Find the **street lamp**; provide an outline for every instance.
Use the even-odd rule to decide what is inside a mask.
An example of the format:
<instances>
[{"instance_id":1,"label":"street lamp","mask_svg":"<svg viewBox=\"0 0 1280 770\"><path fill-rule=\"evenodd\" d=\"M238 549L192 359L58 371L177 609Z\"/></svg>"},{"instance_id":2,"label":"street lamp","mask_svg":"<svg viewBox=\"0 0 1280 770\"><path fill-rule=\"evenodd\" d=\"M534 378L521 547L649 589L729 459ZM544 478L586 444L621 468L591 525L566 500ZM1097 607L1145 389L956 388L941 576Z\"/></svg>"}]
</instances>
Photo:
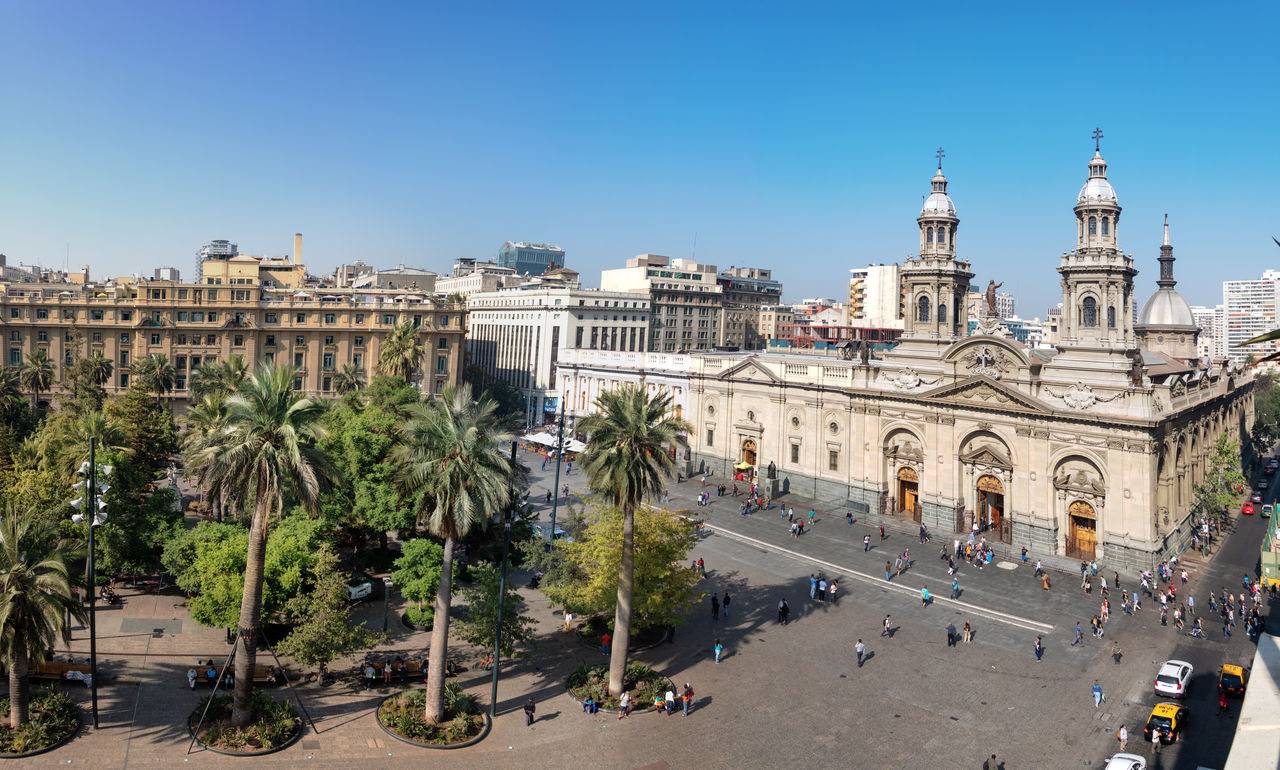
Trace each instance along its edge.
<instances>
[{"instance_id":1,"label":"street lamp","mask_svg":"<svg viewBox=\"0 0 1280 770\"><path fill-rule=\"evenodd\" d=\"M388 611L389 595L392 584L391 577L384 577L382 578L384 585L384 593L383 620L382 629L384 633L388 631Z\"/></svg>"},{"instance_id":2,"label":"street lamp","mask_svg":"<svg viewBox=\"0 0 1280 770\"><path fill-rule=\"evenodd\" d=\"M78 482L72 487L83 495L69 503L80 512L71 516L74 523L85 522L87 511L89 522L88 555L88 582L90 638L90 682L93 724L95 729L99 728L99 715L97 693L98 677L96 667L96 598L94 530L106 521L105 501L102 497L109 489L109 485L96 483L99 472L105 478L109 478L114 468L109 465L98 466L95 462L96 438L90 437L89 459L81 464L76 475L85 476L87 480Z\"/></svg>"},{"instance_id":3,"label":"street lamp","mask_svg":"<svg viewBox=\"0 0 1280 770\"><path fill-rule=\"evenodd\" d=\"M560 487L560 470L563 454L563 448L565 432L565 411L567 399L567 393L562 400L558 425L555 473L555 481L553 488L552 508L550 515L550 526L548 534L548 549L554 541L555 533L556 516Z\"/></svg>"},{"instance_id":4,"label":"street lamp","mask_svg":"<svg viewBox=\"0 0 1280 770\"><path fill-rule=\"evenodd\" d=\"M497 691L500 666L500 657L503 610L505 602L505 585L507 572L511 523L517 503L512 489L508 485L509 497L508 510L503 514L504 536L499 588L497 598L496 625L491 682L491 695L490 718L496 718ZM518 443L513 441L511 445L511 464L514 469Z\"/></svg>"}]
</instances>

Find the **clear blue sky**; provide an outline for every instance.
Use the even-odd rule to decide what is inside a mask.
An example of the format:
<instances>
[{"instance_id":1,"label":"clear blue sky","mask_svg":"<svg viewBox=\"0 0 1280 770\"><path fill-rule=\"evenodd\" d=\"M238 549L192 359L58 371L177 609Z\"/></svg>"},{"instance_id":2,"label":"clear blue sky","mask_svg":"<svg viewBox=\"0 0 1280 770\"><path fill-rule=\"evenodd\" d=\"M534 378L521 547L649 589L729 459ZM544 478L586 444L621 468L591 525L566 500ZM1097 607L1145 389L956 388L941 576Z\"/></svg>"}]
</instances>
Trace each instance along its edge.
<instances>
[{"instance_id":1,"label":"clear blue sky","mask_svg":"<svg viewBox=\"0 0 1280 770\"><path fill-rule=\"evenodd\" d=\"M599 271L642 251L689 257L712 264L773 267L790 297L843 294L849 267L899 260L917 248L916 218L940 144L961 222L959 245L981 283L1003 279L1029 318L1059 299L1057 259L1074 241L1073 205L1093 149L1090 133L1096 124L1122 206L1121 243L1138 260L1140 298L1153 291L1162 215L1169 212L1181 289L1192 304L1216 304L1222 279L1255 277L1280 263L1277 187L1277 4L1207 6L1202 3L1037 4L747 3L596 3L3 2L0 9L0 249L12 262L90 264L96 278L173 265L190 274L195 249L210 238L231 238L247 253L286 254L297 230L313 273L356 258L379 265L410 264L444 272L458 255L490 258L507 239L559 243L589 285L598 285Z\"/></svg>"}]
</instances>

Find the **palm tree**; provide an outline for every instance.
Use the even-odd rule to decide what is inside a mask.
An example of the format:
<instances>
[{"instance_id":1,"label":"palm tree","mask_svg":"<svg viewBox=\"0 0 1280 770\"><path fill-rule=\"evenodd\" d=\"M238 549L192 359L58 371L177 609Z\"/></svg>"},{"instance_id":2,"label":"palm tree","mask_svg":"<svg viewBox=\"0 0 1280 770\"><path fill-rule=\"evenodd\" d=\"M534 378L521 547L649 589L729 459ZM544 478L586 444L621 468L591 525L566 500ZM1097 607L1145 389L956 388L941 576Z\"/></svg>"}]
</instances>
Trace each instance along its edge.
<instances>
[{"instance_id":1,"label":"palm tree","mask_svg":"<svg viewBox=\"0 0 1280 770\"><path fill-rule=\"evenodd\" d=\"M83 462L88 460L91 439L96 439L98 453L106 450L123 451L125 448L126 434L117 421L100 412L88 412L78 416L66 424L66 434L63 438L60 465L66 477L71 477Z\"/></svg>"},{"instance_id":2,"label":"palm tree","mask_svg":"<svg viewBox=\"0 0 1280 770\"><path fill-rule=\"evenodd\" d=\"M0 650L9 664L10 728L15 729L28 721L28 673L30 665L44 663L46 651L52 649L59 638L69 644L71 628L65 620L69 615L83 622L86 616L84 605L73 597L71 588L79 583L69 570L68 563L82 556L69 541L56 539L56 534L51 525L31 511L19 514L11 508L0 521Z\"/></svg>"},{"instance_id":3,"label":"palm tree","mask_svg":"<svg viewBox=\"0 0 1280 770\"><path fill-rule=\"evenodd\" d=\"M588 435L587 448L582 454L581 463L591 488L623 512L623 527L614 632L610 666L609 691L614 696L621 695L628 653L634 585L634 512L646 497L660 494L675 465L667 450L676 443L678 434L690 432L690 424L672 414L670 396L662 394L649 397L639 386L628 384L599 396L596 402L597 412L580 421L578 430Z\"/></svg>"},{"instance_id":4,"label":"palm tree","mask_svg":"<svg viewBox=\"0 0 1280 770\"><path fill-rule=\"evenodd\" d=\"M398 467L395 478L402 497L412 500L420 525L445 542L440 581L434 605L434 628L431 639L425 717L430 724L439 721L444 714L444 689L452 582L452 569L456 540L466 536L470 529L502 511L510 499L509 483L516 470L499 445L513 438L490 399L473 402L470 386L446 387L438 401L416 403L407 408L408 418L392 456Z\"/></svg>"},{"instance_id":5,"label":"palm tree","mask_svg":"<svg viewBox=\"0 0 1280 770\"><path fill-rule=\"evenodd\" d=\"M260 365L227 401L226 425L195 450L192 465L221 489L236 490L240 498L253 504L240 615L235 688L231 721L235 726L245 726L251 721L251 691L262 602L265 550L271 519L281 515L286 495L313 511L317 508L320 495L340 480L339 473L325 453L315 446L325 431L319 420L323 410L319 403L298 393L292 386L297 372L290 366Z\"/></svg>"},{"instance_id":6,"label":"palm tree","mask_svg":"<svg viewBox=\"0 0 1280 770\"><path fill-rule=\"evenodd\" d=\"M334 388L340 394L355 392L364 388L368 377L364 369L353 364L346 364L341 371L334 376Z\"/></svg>"},{"instance_id":7,"label":"palm tree","mask_svg":"<svg viewBox=\"0 0 1280 770\"><path fill-rule=\"evenodd\" d=\"M224 488L213 475L209 466L198 464L200 450L211 442L217 441L227 425L228 413L227 396L219 391L204 395L202 399L190 406L186 414L187 428L183 441L186 457L186 475L195 477L201 488L205 490L218 522L222 523Z\"/></svg>"},{"instance_id":8,"label":"palm tree","mask_svg":"<svg viewBox=\"0 0 1280 770\"><path fill-rule=\"evenodd\" d=\"M110 380L114 370L113 362L102 353L102 351L96 350L87 358L87 365L92 381L101 386L105 386Z\"/></svg>"},{"instance_id":9,"label":"palm tree","mask_svg":"<svg viewBox=\"0 0 1280 770\"><path fill-rule=\"evenodd\" d=\"M162 403L162 398L164 394L172 391L176 382L177 371L165 354L153 354L134 366L132 371L139 381L145 384L146 388L156 392L158 404Z\"/></svg>"},{"instance_id":10,"label":"palm tree","mask_svg":"<svg viewBox=\"0 0 1280 770\"><path fill-rule=\"evenodd\" d=\"M425 349L420 337L420 328L409 322L404 322L394 326L382 341L379 354L378 371L382 373L400 377L411 383L413 375L420 366L425 354Z\"/></svg>"},{"instance_id":11,"label":"palm tree","mask_svg":"<svg viewBox=\"0 0 1280 770\"><path fill-rule=\"evenodd\" d=\"M17 372L11 367L0 367L0 413L7 422L20 407L20 402L22 401L21 386Z\"/></svg>"},{"instance_id":12,"label":"palm tree","mask_svg":"<svg viewBox=\"0 0 1280 770\"><path fill-rule=\"evenodd\" d=\"M207 395L215 393L229 395L236 391L248 376L248 369L243 356L237 354L224 361L216 362L211 361L201 365L192 375L190 389L191 398L198 401Z\"/></svg>"},{"instance_id":13,"label":"palm tree","mask_svg":"<svg viewBox=\"0 0 1280 770\"><path fill-rule=\"evenodd\" d=\"M39 413L40 393L49 391L55 378L55 371L53 362L44 348L38 348L27 354L27 361L21 366L19 376L22 386L32 391L34 396L34 410Z\"/></svg>"}]
</instances>

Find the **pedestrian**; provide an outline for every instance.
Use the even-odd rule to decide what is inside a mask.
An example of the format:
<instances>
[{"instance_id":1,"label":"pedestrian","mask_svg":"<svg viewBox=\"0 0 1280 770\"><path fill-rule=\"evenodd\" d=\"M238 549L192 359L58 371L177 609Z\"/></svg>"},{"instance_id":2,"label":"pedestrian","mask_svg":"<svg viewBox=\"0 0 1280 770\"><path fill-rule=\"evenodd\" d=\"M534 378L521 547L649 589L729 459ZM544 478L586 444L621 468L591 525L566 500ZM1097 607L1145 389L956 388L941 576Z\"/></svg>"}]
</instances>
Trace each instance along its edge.
<instances>
[{"instance_id":1,"label":"pedestrian","mask_svg":"<svg viewBox=\"0 0 1280 770\"><path fill-rule=\"evenodd\" d=\"M1120 665L1123 651L1117 640L1113 640L1113 644L1111 650L1111 655L1116 665Z\"/></svg>"},{"instance_id":2,"label":"pedestrian","mask_svg":"<svg viewBox=\"0 0 1280 770\"><path fill-rule=\"evenodd\" d=\"M1037 661L1042 661L1043 651L1042 637L1038 636L1034 645L1034 650Z\"/></svg>"},{"instance_id":3,"label":"pedestrian","mask_svg":"<svg viewBox=\"0 0 1280 770\"><path fill-rule=\"evenodd\" d=\"M564 614L563 623L563 630L567 632L571 631L573 616L571 612L566 611Z\"/></svg>"},{"instance_id":4,"label":"pedestrian","mask_svg":"<svg viewBox=\"0 0 1280 770\"><path fill-rule=\"evenodd\" d=\"M1028 550L1024 545L1021 549L1021 559L1024 565L1027 561Z\"/></svg>"},{"instance_id":5,"label":"pedestrian","mask_svg":"<svg viewBox=\"0 0 1280 770\"><path fill-rule=\"evenodd\" d=\"M535 702L532 698L529 698L523 708L526 716L526 722L527 726L531 726L534 723L536 707Z\"/></svg>"},{"instance_id":6,"label":"pedestrian","mask_svg":"<svg viewBox=\"0 0 1280 770\"><path fill-rule=\"evenodd\" d=\"M1118 572L1113 572L1113 585L1116 590L1120 589L1120 581L1119 577Z\"/></svg>"},{"instance_id":7,"label":"pedestrian","mask_svg":"<svg viewBox=\"0 0 1280 770\"><path fill-rule=\"evenodd\" d=\"M1181 582L1184 586L1188 582L1189 576L1188 571L1184 568L1180 572Z\"/></svg>"},{"instance_id":8,"label":"pedestrian","mask_svg":"<svg viewBox=\"0 0 1280 770\"><path fill-rule=\"evenodd\" d=\"M729 613L731 598L728 592L726 591L723 598L722 603L724 616L726 620L729 618Z\"/></svg>"},{"instance_id":9,"label":"pedestrian","mask_svg":"<svg viewBox=\"0 0 1280 770\"><path fill-rule=\"evenodd\" d=\"M956 629L952 623L948 623L945 628L947 636L947 646L951 647L955 646L957 638Z\"/></svg>"},{"instance_id":10,"label":"pedestrian","mask_svg":"<svg viewBox=\"0 0 1280 770\"><path fill-rule=\"evenodd\" d=\"M881 635L886 636L892 639L891 619L891 615L886 615L886 616L883 622L884 629Z\"/></svg>"},{"instance_id":11,"label":"pedestrian","mask_svg":"<svg viewBox=\"0 0 1280 770\"><path fill-rule=\"evenodd\" d=\"M595 714L598 713L598 705L592 696L590 696L582 703L583 713Z\"/></svg>"},{"instance_id":12,"label":"pedestrian","mask_svg":"<svg viewBox=\"0 0 1280 770\"><path fill-rule=\"evenodd\" d=\"M853 522L853 516L851 511L847 511L846 514L847 525L851 526Z\"/></svg>"},{"instance_id":13,"label":"pedestrian","mask_svg":"<svg viewBox=\"0 0 1280 770\"><path fill-rule=\"evenodd\" d=\"M1103 690L1096 679L1092 689L1092 693L1095 703L1095 708L1098 708L1105 697Z\"/></svg>"},{"instance_id":14,"label":"pedestrian","mask_svg":"<svg viewBox=\"0 0 1280 770\"><path fill-rule=\"evenodd\" d=\"M992 754L989 759L984 761L983 770L999 770L1000 765L997 761L996 755Z\"/></svg>"},{"instance_id":15,"label":"pedestrian","mask_svg":"<svg viewBox=\"0 0 1280 770\"><path fill-rule=\"evenodd\" d=\"M798 537L798 525L793 522L790 526L790 533L793 538Z\"/></svg>"},{"instance_id":16,"label":"pedestrian","mask_svg":"<svg viewBox=\"0 0 1280 770\"><path fill-rule=\"evenodd\" d=\"M610 634L606 631L601 638L602 654L607 658L610 654L610 645L612 638Z\"/></svg>"},{"instance_id":17,"label":"pedestrian","mask_svg":"<svg viewBox=\"0 0 1280 770\"><path fill-rule=\"evenodd\" d=\"M864 536L863 542L864 546L864 553L869 552L871 540L869 534L865 535Z\"/></svg>"},{"instance_id":18,"label":"pedestrian","mask_svg":"<svg viewBox=\"0 0 1280 770\"><path fill-rule=\"evenodd\" d=\"M879 538L882 543L886 539L886 535L884 526L880 524L879 529Z\"/></svg>"},{"instance_id":19,"label":"pedestrian","mask_svg":"<svg viewBox=\"0 0 1280 770\"><path fill-rule=\"evenodd\" d=\"M667 716L673 714L675 706L675 695L673 689L669 687L665 692L664 705Z\"/></svg>"},{"instance_id":20,"label":"pedestrian","mask_svg":"<svg viewBox=\"0 0 1280 770\"><path fill-rule=\"evenodd\" d=\"M954 600L959 597L959 590L958 579L953 579L951 587L951 591L950 598Z\"/></svg>"},{"instance_id":21,"label":"pedestrian","mask_svg":"<svg viewBox=\"0 0 1280 770\"><path fill-rule=\"evenodd\" d=\"M1074 634L1074 638L1072 646L1082 643L1082 631L1081 626L1078 621L1075 625Z\"/></svg>"},{"instance_id":22,"label":"pedestrian","mask_svg":"<svg viewBox=\"0 0 1280 770\"><path fill-rule=\"evenodd\" d=\"M892 567L892 563L886 560L885 573L885 578L887 582L891 580Z\"/></svg>"},{"instance_id":23,"label":"pedestrian","mask_svg":"<svg viewBox=\"0 0 1280 770\"><path fill-rule=\"evenodd\" d=\"M920 596L922 603L922 607L927 607L929 603L930 598L928 590L926 585L921 588Z\"/></svg>"},{"instance_id":24,"label":"pedestrian","mask_svg":"<svg viewBox=\"0 0 1280 770\"><path fill-rule=\"evenodd\" d=\"M1041 574L1042 590L1047 592L1051 590L1050 575L1046 572L1042 572Z\"/></svg>"},{"instance_id":25,"label":"pedestrian","mask_svg":"<svg viewBox=\"0 0 1280 770\"><path fill-rule=\"evenodd\" d=\"M902 556L897 556L894 561L894 572L896 576L900 577L902 570Z\"/></svg>"},{"instance_id":26,"label":"pedestrian","mask_svg":"<svg viewBox=\"0 0 1280 770\"><path fill-rule=\"evenodd\" d=\"M1225 692L1220 692L1218 706L1219 706L1217 714L1229 714L1229 706L1226 694Z\"/></svg>"},{"instance_id":27,"label":"pedestrian","mask_svg":"<svg viewBox=\"0 0 1280 770\"><path fill-rule=\"evenodd\" d=\"M618 719L622 719L628 717L631 704L631 694L625 690L620 697L620 710Z\"/></svg>"},{"instance_id":28,"label":"pedestrian","mask_svg":"<svg viewBox=\"0 0 1280 770\"><path fill-rule=\"evenodd\" d=\"M811 527L814 522L815 513L815 509L810 509L809 514L809 521Z\"/></svg>"},{"instance_id":29,"label":"pedestrian","mask_svg":"<svg viewBox=\"0 0 1280 770\"><path fill-rule=\"evenodd\" d=\"M694 696L694 692L689 683L686 682L681 696L683 704L683 715L687 717L689 713L690 706Z\"/></svg>"},{"instance_id":30,"label":"pedestrian","mask_svg":"<svg viewBox=\"0 0 1280 770\"><path fill-rule=\"evenodd\" d=\"M860 638L855 645L855 649L858 667L862 668L865 650L865 646L862 640Z\"/></svg>"},{"instance_id":31,"label":"pedestrian","mask_svg":"<svg viewBox=\"0 0 1280 770\"><path fill-rule=\"evenodd\" d=\"M963 643L971 643L972 637L972 629L970 621L967 618L963 627Z\"/></svg>"},{"instance_id":32,"label":"pedestrian","mask_svg":"<svg viewBox=\"0 0 1280 770\"><path fill-rule=\"evenodd\" d=\"M919 541L922 545L926 542L926 538L927 534L925 525L921 524L919 531Z\"/></svg>"},{"instance_id":33,"label":"pedestrian","mask_svg":"<svg viewBox=\"0 0 1280 770\"><path fill-rule=\"evenodd\" d=\"M780 603L779 612L781 621L783 625L789 624L789 605L784 598Z\"/></svg>"},{"instance_id":34,"label":"pedestrian","mask_svg":"<svg viewBox=\"0 0 1280 770\"><path fill-rule=\"evenodd\" d=\"M794 508L790 507L788 510L788 521L794 521Z\"/></svg>"},{"instance_id":35,"label":"pedestrian","mask_svg":"<svg viewBox=\"0 0 1280 770\"><path fill-rule=\"evenodd\" d=\"M717 621L719 618L719 612L720 606L718 597L713 593L711 596L711 608L713 621Z\"/></svg>"},{"instance_id":36,"label":"pedestrian","mask_svg":"<svg viewBox=\"0 0 1280 770\"><path fill-rule=\"evenodd\" d=\"M809 595L811 600L815 598L818 584L818 579L815 574L811 573L810 582L810 586Z\"/></svg>"},{"instance_id":37,"label":"pedestrian","mask_svg":"<svg viewBox=\"0 0 1280 770\"><path fill-rule=\"evenodd\" d=\"M189 668L187 673L187 677L189 682L189 689L194 690L197 673L194 668Z\"/></svg>"},{"instance_id":38,"label":"pedestrian","mask_svg":"<svg viewBox=\"0 0 1280 770\"><path fill-rule=\"evenodd\" d=\"M1116 736L1119 742L1120 752L1124 752L1127 750L1128 732L1125 724L1122 724L1117 732Z\"/></svg>"},{"instance_id":39,"label":"pedestrian","mask_svg":"<svg viewBox=\"0 0 1280 770\"><path fill-rule=\"evenodd\" d=\"M721 654L723 650L723 645L720 639L718 637L715 642L714 649L715 663L718 664L719 663Z\"/></svg>"},{"instance_id":40,"label":"pedestrian","mask_svg":"<svg viewBox=\"0 0 1280 770\"><path fill-rule=\"evenodd\" d=\"M548 504L550 503L552 498L552 494L550 490L548 490L546 494L546 501Z\"/></svg>"},{"instance_id":41,"label":"pedestrian","mask_svg":"<svg viewBox=\"0 0 1280 770\"><path fill-rule=\"evenodd\" d=\"M825 579L820 579L817 587L816 597L819 602L825 602L826 598L826 593L828 585Z\"/></svg>"}]
</instances>

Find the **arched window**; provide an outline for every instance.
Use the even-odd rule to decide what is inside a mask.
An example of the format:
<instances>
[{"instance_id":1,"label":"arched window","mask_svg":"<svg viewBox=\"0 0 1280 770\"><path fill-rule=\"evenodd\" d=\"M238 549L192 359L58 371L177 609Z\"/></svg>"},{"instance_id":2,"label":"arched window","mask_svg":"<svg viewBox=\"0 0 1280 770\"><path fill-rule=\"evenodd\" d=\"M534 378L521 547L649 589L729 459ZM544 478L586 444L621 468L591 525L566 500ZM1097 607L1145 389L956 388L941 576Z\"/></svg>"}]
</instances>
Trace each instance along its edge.
<instances>
[{"instance_id":1,"label":"arched window","mask_svg":"<svg viewBox=\"0 0 1280 770\"><path fill-rule=\"evenodd\" d=\"M1109 217L1103 217L1101 221L1101 233L1105 236L1109 234Z\"/></svg>"},{"instance_id":2,"label":"arched window","mask_svg":"<svg viewBox=\"0 0 1280 770\"><path fill-rule=\"evenodd\" d=\"M926 243L934 243L934 230L932 227L928 227L926 235Z\"/></svg>"},{"instance_id":3,"label":"arched window","mask_svg":"<svg viewBox=\"0 0 1280 770\"><path fill-rule=\"evenodd\" d=\"M946 244L946 228L938 228L938 235L937 239L939 244Z\"/></svg>"},{"instance_id":4,"label":"arched window","mask_svg":"<svg viewBox=\"0 0 1280 770\"><path fill-rule=\"evenodd\" d=\"M930 301L928 297L924 295L921 295L918 300L918 322L928 322L930 319Z\"/></svg>"},{"instance_id":5,"label":"arched window","mask_svg":"<svg viewBox=\"0 0 1280 770\"><path fill-rule=\"evenodd\" d=\"M1090 216L1088 220L1088 235L1097 235L1097 220L1095 216Z\"/></svg>"},{"instance_id":6,"label":"arched window","mask_svg":"<svg viewBox=\"0 0 1280 770\"><path fill-rule=\"evenodd\" d=\"M940 302L937 308L937 319L940 324L945 324L947 321L947 308L945 304Z\"/></svg>"},{"instance_id":7,"label":"arched window","mask_svg":"<svg viewBox=\"0 0 1280 770\"><path fill-rule=\"evenodd\" d=\"M1116 311L1114 306L1107 307L1107 327L1112 329L1116 328Z\"/></svg>"},{"instance_id":8,"label":"arched window","mask_svg":"<svg viewBox=\"0 0 1280 770\"><path fill-rule=\"evenodd\" d=\"M1081 309L1081 322L1083 327L1090 328L1094 328L1098 326L1097 309L1097 302L1095 298L1091 297L1085 297L1082 302Z\"/></svg>"}]
</instances>

